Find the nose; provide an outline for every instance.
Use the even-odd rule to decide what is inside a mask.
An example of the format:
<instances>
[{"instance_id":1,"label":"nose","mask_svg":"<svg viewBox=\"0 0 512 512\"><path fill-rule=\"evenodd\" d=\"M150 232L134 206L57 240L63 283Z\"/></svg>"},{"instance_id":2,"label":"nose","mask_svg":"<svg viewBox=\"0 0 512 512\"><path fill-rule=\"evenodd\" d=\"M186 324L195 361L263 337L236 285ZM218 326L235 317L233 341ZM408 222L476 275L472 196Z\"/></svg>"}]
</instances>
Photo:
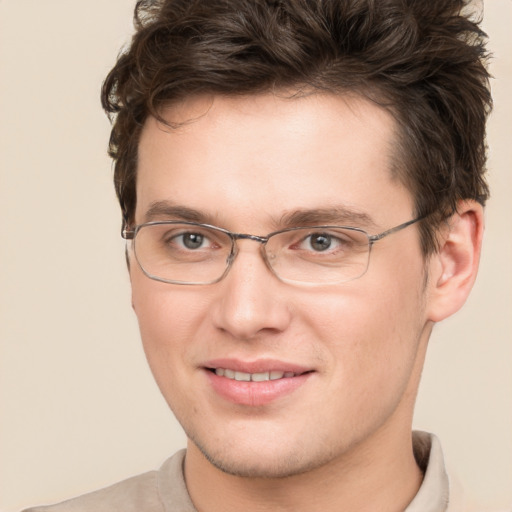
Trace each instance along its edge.
<instances>
[{"instance_id":1,"label":"nose","mask_svg":"<svg viewBox=\"0 0 512 512\"><path fill-rule=\"evenodd\" d=\"M291 317L291 309L286 297L286 285L278 280L267 267L260 253L251 241L239 242L239 252L228 273L223 280L216 284L218 291L213 309L213 321L216 328L228 333L237 340L250 340L265 335L277 334L284 331L290 323Z\"/></svg>"}]
</instances>

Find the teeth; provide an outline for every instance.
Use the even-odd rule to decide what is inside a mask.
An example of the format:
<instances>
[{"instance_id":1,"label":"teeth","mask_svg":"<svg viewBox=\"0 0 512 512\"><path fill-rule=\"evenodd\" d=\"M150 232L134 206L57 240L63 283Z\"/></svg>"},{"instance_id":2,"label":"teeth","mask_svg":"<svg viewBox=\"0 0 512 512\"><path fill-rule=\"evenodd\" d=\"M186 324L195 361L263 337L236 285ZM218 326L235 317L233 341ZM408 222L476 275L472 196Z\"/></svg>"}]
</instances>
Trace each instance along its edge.
<instances>
[{"instance_id":1,"label":"teeth","mask_svg":"<svg viewBox=\"0 0 512 512\"><path fill-rule=\"evenodd\" d=\"M251 380L257 382L268 381L269 379L269 372L264 372L260 373L255 373L251 375Z\"/></svg>"},{"instance_id":2,"label":"teeth","mask_svg":"<svg viewBox=\"0 0 512 512\"><path fill-rule=\"evenodd\" d=\"M216 368L215 373L216 375L225 377L233 380L249 382L249 381L258 382L262 382L272 380L276 380L284 378L291 378L297 375L293 372L286 372L275 370L269 372L249 373L220 368Z\"/></svg>"},{"instance_id":3,"label":"teeth","mask_svg":"<svg viewBox=\"0 0 512 512\"><path fill-rule=\"evenodd\" d=\"M224 369L224 376L231 379L235 379L235 374L236 372L232 370L228 369Z\"/></svg>"}]
</instances>

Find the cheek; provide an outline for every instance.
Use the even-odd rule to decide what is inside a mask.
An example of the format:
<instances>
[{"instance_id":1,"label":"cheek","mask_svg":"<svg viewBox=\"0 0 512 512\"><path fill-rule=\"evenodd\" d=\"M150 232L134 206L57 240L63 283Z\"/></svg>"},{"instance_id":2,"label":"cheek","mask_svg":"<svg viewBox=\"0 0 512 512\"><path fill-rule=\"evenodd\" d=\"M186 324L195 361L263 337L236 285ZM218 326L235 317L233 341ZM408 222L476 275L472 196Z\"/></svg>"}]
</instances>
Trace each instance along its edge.
<instances>
[{"instance_id":1,"label":"cheek","mask_svg":"<svg viewBox=\"0 0 512 512\"><path fill-rule=\"evenodd\" d=\"M331 424L332 430L339 430L341 420L345 431L358 438L363 432L376 428L395 412L403 400L406 405L413 399L409 391L414 380L419 343L422 331L416 308L410 294L408 298L402 296L401 290L390 286L382 287L380 293L366 286L352 285L342 291L319 294L314 300L305 301L301 304L303 324L321 350L322 360L327 363L323 370L326 386L324 394L325 402L318 405L320 417L327 423L332 417L336 424Z\"/></svg>"},{"instance_id":2,"label":"cheek","mask_svg":"<svg viewBox=\"0 0 512 512\"><path fill-rule=\"evenodd\" d=\"M137 316L144 350L150 369L163 396L177 417L183 417L183 413L189 414L197 409L197 399L191 387L185 384L193 380L194 367L190 351L194 334L201 329L204 317L204 302L193 297L190 289L175 289L171 286L153 281L142 275L137 278L132 278L132 298L134 310Z\"/></svg>"},{"instance_id":3,"label":"cheek","mask_svg":"<svg viewBox=\"0 0 512 512\"><path fill-rule=\"evenodd\" d=\"M390 377L405 378L407 373L411 370L424 324L422 309L422 294L418 288L412 289L411 282L406 278L403 282L381 283L377 286L365 286L364 281L348 286L341 292L320 295L302 304L302 310L308 313L304 317L309 329L313 331L330 353L330 361L339 370L332 373L340 378L361 382L361 388L371 387L377 380L384 386L391 384Z\"/></svg>"},{"instance_id":4,"label":"cheek","mask_svg":"<svg viewBox=\"0 0 512 512\"><path fill-rule=\"evenodd\" d=\"M132 304L138 320L142 340L147 359L158 381L159 373L168 371L170 367L176 367L176 362L185 359L187 346L193 332L198 329L204 316L205 304L191 289L174 287L170 285L150 280L139 272L132 271Z\"/></svg>"}]
</instances>

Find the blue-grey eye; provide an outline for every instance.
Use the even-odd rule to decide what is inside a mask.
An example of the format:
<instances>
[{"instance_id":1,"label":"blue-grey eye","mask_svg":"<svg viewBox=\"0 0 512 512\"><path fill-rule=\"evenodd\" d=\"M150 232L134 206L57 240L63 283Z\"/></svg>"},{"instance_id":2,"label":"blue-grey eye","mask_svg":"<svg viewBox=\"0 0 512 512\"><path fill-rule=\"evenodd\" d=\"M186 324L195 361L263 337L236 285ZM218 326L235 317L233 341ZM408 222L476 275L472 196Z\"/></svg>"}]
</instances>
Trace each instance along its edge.
<instances>
[{"instance_id":1,"label":"blue-grey eye","mask_svg":"<svg viewBox=\"0 0 512 512\"><path fill-rule=\"evenodd\" d=\"M331 247L332 243L332 236L322 233L314 234L309 236L310 242L310 246L316 251L326 251Z\"/></svg>"},{"instance_id":2,"label":"blue-grey eye","mask_svg":"<svg viewBox=\"0 0 512 512\"><path fill-rule=\"evenodd\" d=\"M196 249L200 248L203 244L204 240L204 236L200 234L196 233L186 233L181 236L183 245L189 249Z\"/></svg>"}]
</instances>

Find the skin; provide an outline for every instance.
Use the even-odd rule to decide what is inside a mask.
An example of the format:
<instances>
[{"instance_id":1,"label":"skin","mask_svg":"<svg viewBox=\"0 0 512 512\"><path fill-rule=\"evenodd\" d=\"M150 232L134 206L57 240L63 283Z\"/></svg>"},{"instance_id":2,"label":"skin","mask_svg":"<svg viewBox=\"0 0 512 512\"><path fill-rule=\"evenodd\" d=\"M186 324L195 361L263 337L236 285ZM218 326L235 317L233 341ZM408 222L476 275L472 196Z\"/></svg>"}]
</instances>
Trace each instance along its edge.
<instances>
[{"instance_id":1,"label":"skin","mask_svg":"<svg viewBox=\"0 0 512 512\"><path fill-rule=\"evenodd\" d=\"M189 438L184 475L192 499L199 512L242 510L403 510L418 491L422 477L413 457L411 445L412 412L428 340L433 324L461 307L475 278L482 228L482 212L479 206L467 201L440 235L442 241L439 253L424 261L416 224L379 241L373 248L369 268L363 277L341 285L299 286L281 282L267 269L253 240L238 241L240 252L228 275L219 284L196 286L171 285L148 279L132 258L130 269L134 309L138 318L146 355L159 387ZM175 211L147 214L155 204L184 207L201 213L200 219L235 232L263 235L280 228L283 217L297 210L342 208L372 235L414 218L413 197L390 173L395 124L390 114L361 98L323 95L286 99L269 94L242 98L200 97L189 100L163 113L169 121L191 121L175 131L164 127L151 117L144 127L139 148L136 223L177 218ZM304 383L267 404L256 406L233 403L213 390L205 364L221 357L248 363L269 359L298 365L311 371ZM364 223L355 213L370 217Z\"/></svg>"}]
</instances>

